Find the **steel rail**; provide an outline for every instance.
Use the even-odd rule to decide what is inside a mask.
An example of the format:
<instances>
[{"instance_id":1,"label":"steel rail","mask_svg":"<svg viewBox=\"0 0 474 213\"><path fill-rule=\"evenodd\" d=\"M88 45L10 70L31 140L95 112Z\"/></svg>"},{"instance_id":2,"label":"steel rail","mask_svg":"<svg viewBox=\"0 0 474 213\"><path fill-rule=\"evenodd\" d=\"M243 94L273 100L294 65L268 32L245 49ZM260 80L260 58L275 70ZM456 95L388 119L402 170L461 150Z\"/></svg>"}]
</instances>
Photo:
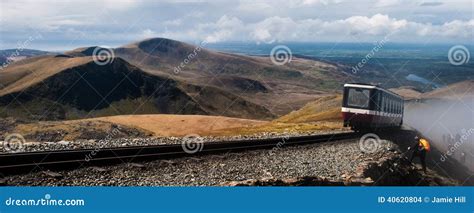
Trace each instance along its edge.
<instances>
[{"instance_id":1,"label":"steel rail","mask_svg":"<svg viewBox=\"0 0 474 213\"><path fill-rule=\"evenodd\" d=\"M19 174L43 170L61 170L76 169L83 166L102 165L109 165L121 163L127 163L139 161L163 159L218 153L260 149L325 142L356 138L360 134L349 132L351 133L343 133L293 137L285 138L277 138L250 140L207 142L200 144L194 144L202 147L199 151L195 153L186 152L181 144L137 146L117 147L90 149L82 149L47 151L12 153L6 153L0 154L0 174L4 176Z\"/></svg>"}]
</instances>

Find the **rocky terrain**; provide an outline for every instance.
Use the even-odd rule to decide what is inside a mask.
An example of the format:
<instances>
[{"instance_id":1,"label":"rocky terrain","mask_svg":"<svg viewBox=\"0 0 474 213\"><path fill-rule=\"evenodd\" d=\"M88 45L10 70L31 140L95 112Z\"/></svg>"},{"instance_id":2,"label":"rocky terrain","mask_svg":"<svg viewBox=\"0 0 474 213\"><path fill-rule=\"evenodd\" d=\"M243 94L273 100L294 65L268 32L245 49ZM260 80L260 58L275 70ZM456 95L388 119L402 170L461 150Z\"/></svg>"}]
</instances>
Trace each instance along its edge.
<instances>
[{"instance_id":1,"label":"rocky terrain","mask_svg":"<svg viewBox=\"0 0 474 213\"><path fill-rule=\"evenodd\" d=\"M128 138L120 137L128 129L120 129L120 127L116 127L116 130L100 133L95 132L95 137L98 134L102 134L100 139L84 139L69 141L62 140L55 142L25 142L20 150L14 150L18 152L51 151L56 150L87 149L94 149L98 147L102 148L119 147L131 146L154 145L177 144L182 143L184 137L133 137L135 138L126 137ZM296 136L303 136L327 134L347 132L347 130L339 130L335 131L319 131L297 132L285 132L281 133L275 132L262 132L257 134L249 135L219 136L200 136L200 142L213 142L239 140L249 140L271 138L278 138ZM6 151L4 146L0 146L0 153ZM48 137L52 137L56 134L48 135Z\"/></svg>"},{"instance_id":2,"label":"rocky terrain","mask_svg":"<svg viewBox=\"0 0 474 213\"><path fill-rule=\"evenodd\" d=\"M396 145L389 143L374 153L365 153L360 150L358 140L349 140L318 144L290 147L278 149L249 151L245 152L182 158L141 163L127 163L119 165L102 167L88 167L71 171L49 172L38 172L22 175L4 177L2 183L8 185L59 186L81 185L90 186L98 185L115 186L148 186L191 185L208 186L267 185L453 185L457 183L441 176L432 171L426 176L419 174L418 169L401 156Z\"/></svg>"}]
</instances>

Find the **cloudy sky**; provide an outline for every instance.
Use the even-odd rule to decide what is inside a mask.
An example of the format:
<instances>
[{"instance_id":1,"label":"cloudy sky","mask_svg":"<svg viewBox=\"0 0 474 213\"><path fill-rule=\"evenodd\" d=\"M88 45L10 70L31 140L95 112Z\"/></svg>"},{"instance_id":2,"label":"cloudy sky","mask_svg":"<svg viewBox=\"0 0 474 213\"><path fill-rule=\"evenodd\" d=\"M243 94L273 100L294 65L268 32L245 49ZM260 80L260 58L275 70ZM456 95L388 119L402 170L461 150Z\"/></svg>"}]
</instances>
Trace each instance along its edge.
<instances>
[{"instance_id":1,"label":"cloudy sky","mask_svg":"<svg viewBox=\"0 0 474 213\"><path fill-rule=\"evenodd\" d=\"M230 1L180 0L176 1L164 0L85 0L81 1L67 0L0 0L0 49L15 48L21 45L31 48L50 50L64 50L80 46L97 45L116 46L151 37L165 37L190 42L197 42L205 40L209 42L227 42L231 41L264 43L301 42L374 42L382 39L386 36L390 42L443 43L473 43L474 27L473 0L359 0L355 1L345 0L273 0L263 1L253 0Z\"/></svg>"}]
</instances>

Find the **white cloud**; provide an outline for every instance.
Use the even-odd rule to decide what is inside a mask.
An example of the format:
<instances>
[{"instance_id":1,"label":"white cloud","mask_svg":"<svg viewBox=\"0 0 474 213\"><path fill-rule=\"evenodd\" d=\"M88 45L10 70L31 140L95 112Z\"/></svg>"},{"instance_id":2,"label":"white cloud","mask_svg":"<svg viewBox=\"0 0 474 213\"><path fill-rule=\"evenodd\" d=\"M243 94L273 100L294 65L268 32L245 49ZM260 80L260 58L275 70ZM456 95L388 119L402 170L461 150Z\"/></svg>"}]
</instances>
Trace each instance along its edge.
<instances>
[{"instance_id":1,"label":"white cloud","mask_svg":"<svg viewBox=\"0 0 474 213\"><path fill-rule=\"evenodd\" d=\"M168 26L180 26L182 24L182 20L180 19L177 19L173 20L168 20L162 23L165 25Z\"/></svg>"},{"instance_id":2,"label":"white cloud","mask_svg":"<svg viewBox=\"0 0 474 213\"><path fill-rule=\"evenodd\" d=\"M142 31L142 36L140 37L145 38L149 38L158 36L158 34L150 29L146 29Z\"/></svg>"},{"instance_id":3,"label":"white cloud","mask_svg":"<svg viewBox=\"0 0 474 213\"><path fill-rule=\"evenodd\" d=\"M337 4L343 2L343 0L296 0L297 5L307 6L316 5L322 5Z\"/></svg>"},{"instance_id":4,"label":"white cloud","mask_svg":"<svg viewBox=\"0 0 474 213\"><path fill-rule=\"evenodd\" d=\"M241 20L235 17L229 17L226 15L224 15L215 23L204 24L199 26L201 31L206 32L209 30L213 33L207 34L204 39L205 40L211 43L224 41L231 40L235 38L240 34L241 30L245 28L245 26Z\"/></svg>"},{"instance_id":5,"label":"white cloud","mask_svg":"<svg viewBox=\"0 0 474 213\"><path fill-rule=\"evenodd\" d=\"M401 4L401 1L399 0L377 0L376 4L375 2L375 7L388 7L395 6Z\"/></svg>"},{"instance_id":6,"label":"white cloud","mask_svg":"<svg viewBox=\"0 0 474 213\"><path fill-rule=\"evenodd\" d=\"M263 12L269 9L272 9L273 7L271 3L272 2L253 1L245 0L241 0L237 8L238 10L250 12L254 12L259 11Z\"/></svg>"},{"instance_id":7,"label":"white cloud","mask_svg":"<svg viewBox=\"0 0 474 213\"><path fill-rule=\"evenodd\" d=\"M372 42L387 34L391 33L391 41L424 41L428 37L435 42L445 42L472 41L473 33L472 0L414 0L360 0L356 1L338 0L250 0L232 1L210 0L182 0L178 1L166 0L159 1L151 0L64 0L60 1L30 0L1 0L0 19L1 28L0 49L11 48L23 37L39 32L43 35L45 42L59 42L68 43L75 42L78 35L81 43L105 43L109 40L116 44L132 42L147 37L164 37L187 41L199 41L206 40L210 42L235 41L273 42L278 41L357 41Z\"/></svg>"},{"instance_id":8,"label":"white cloud","mask_svg":"<svg viewBox=\"0 0 474 213\"><path fill-rule=\"evenodd\" d=\"M138 5L142 3L142 1L140 0L102 0L103 7L107 9L118 10L122 10L129 9L132 7L138 6Z\"/></svg>"},{"instance_id":9,"label":"white cloud","mask_svg":"<svg viewBox=\"0 0 474 213\"><path fill-rule=\"evenodd\" d=\"M120 12L124 10L133 8L141 4L141 0L136 1L132 0L105 0L87 1L67 0L50 3L44 1L32 0L2 0L0 17L1 18L3 27L30 29L39 29L47 31L52 31L63 27L83 25L92 25L102 18Z\"/></svg>"},{"instance_id":10,"label":"white cloud","mask_svg":"<svg viewBox=\"0 0 474 213\"><path fill-rule=\"evenodd\" d=\"M357 39L357 41L370 41L390 34L394 40L404 41L405 38L411 38L414 40L423 40L423 36L428 36L443 39L449 38L454 39L458 38L465 39L473 38L472 31L474 28L474 20L464 21L456 20L439 25L435 25L430 23L424 23L412 22L405 19L400 19L390 18L388 15L376 14L370 17L364 16L354 16L339 20L326 21L319 19L310 19L294 20L288 17L270 17L258 22L245 24L236 17L223 16L217 22L205 24L196 30L196 35L200 36L200 39L205 39L209 42L216 42L238 40L243 40L260 42L287 41L318 41L330 39L341 39L346 40Z\"/></svg>"},{"instance_id":11,"label":"white cloud","mask_svg":"<svg viewBox=\"0 0 474 213\"><path fill-rule=\"evenodd\" d=\"M351 32L357 34L380 35L389 33L400 29L406 26L408 22L405 20L399 20L388 18L390 17L386 15L377 14L371 17L361 16L354 16L341 21L337 22L341 27L346 27L351 28Z\"/></svg>"},{"instance_id":12,"label":"white cloud","mask_svg":"<svg viewBox=\"0 0 474 213\"><path fill-rule=\"evenodd\" d=\"M338 4L346 0L262 0L258 1L250 0L240 0L237 9L241 11L250 12L267 13L272 12L276 12L284 10L287 8L296 8L326 5L334 4Z\"/></svg>"}]
</instances>

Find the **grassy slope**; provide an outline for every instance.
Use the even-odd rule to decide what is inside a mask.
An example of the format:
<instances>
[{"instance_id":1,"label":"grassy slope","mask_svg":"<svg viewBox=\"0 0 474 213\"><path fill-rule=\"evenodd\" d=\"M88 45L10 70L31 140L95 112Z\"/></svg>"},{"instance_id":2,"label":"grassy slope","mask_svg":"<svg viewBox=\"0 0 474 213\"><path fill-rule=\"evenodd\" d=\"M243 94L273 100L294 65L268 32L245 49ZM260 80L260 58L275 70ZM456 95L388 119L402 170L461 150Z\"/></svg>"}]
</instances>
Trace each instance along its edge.
<instances>
[{"instance_id":1,"label":"grassy slope","mask_svg":"<svg viewBox=\"0 0 474 213\"><path fill-rule=\"evenodd\" d=\"M47 121L31 123L22 123L14 125L13 129L7 133L17 133L23 135L27 141L55 141L66 140L91 139L98 139L96 140L104 139L109 137L113 138L130 137L143 137L152 136L153 132L137 127L131 127L127 125L114 124L110 122L86 119L81 120L63 121ZM118 129L118 134L113 131L114 127Z\"/></svg>"},{"instance_id":2,"label":"grassy slope","mask_svg":"<svg viewBox=\"0 0 474 213\"><path fill-rule=\"evenodd\" d=\"M301 132L316 131L339 130L343 129L340 108L342 97L341 95L335 95L333 96L328 96L320 98L307 104L302 108L300 110L294 111L271 122L261 125L250 127L230 128L215 132L216 135L248 135L257 134L263 132Z\"/></svg>"},{"instance_id":3,"label":"grassy slope","mask_svg":"<svg viewBox=\"0 0 474 213\"><path fill-rule=\"evenodd\" d=\"M197 134L202 136L207 135L212 135L216 131L227 128L249 128L269 123L264 121L217 116L191 115L160 115L132 115L116 116L104 117L93 119L103 121L140 128L154 133L155 136L184 136L190 134Z\"/></svg>"},{"instance_id":4,"label":"grassy slope","mask_svg":"<svg viewBox=\"0 0 474 213\"><path fill-rule=\"evenodd\" d=\"M59 134L55 140L93 139L94 136L96 140L105 137L110 132L114 125L121 127L123 131L118 137L171 136L184 136L190 134L223 136L224 135L251 135L266 132L299 132L318 131L339 130L343 129L340 117L340 109L341 95L323 97L309 103L301 109L272 121L271 122L218 116L188 115L165 115L161 114L149 115L129 115L111 116L77 120L61 121L52 121L14 124L14 128L5 133L12 133L14 132L22 134L30 141L35 141L38 136L41 138L49 138Z\"/></svg>"},{"instance_id":5,"label":"grassy slope","mask_svg":"<svg viewBox=\"0 0 474 213\"><path fill-rule=\"evenodd\" d=\"M322 97L314 101L307 104L302 108L300 110L294 111L276 120L276 121L286 123L303 123L307 122L328 121L338 121L342 120L340 108L342 101L342 95L337 95L335 96L328 96Z\"/></svg>"},{"instance_id":6,"label":"grassy slope","mask_svg":"<svg viewBox=\"0 0 474 213\"><path fill-rule=\"evenodd\" d=\"M92 61L92 57L70 58L66 58L51 56L41 56L23 60L17 63L12 64L0 73L0 83L6 87L0 90L0 95L3 95L23 90L42 81L66 69L82 65Z\"/></svg>"},{"instance_id":7,"label":"grassy slope","mask_svg":"<svg viewBox=\"0 0 474 213\"><path fill-rule=\"evenodd\" d=\"M442 98L457 99L465 97L472 97L474 93L474 80L468 80L464 81L452 84L445 87L440 88L427 93L424 97L425 98Z\"/></svg>"}]
</instances>

